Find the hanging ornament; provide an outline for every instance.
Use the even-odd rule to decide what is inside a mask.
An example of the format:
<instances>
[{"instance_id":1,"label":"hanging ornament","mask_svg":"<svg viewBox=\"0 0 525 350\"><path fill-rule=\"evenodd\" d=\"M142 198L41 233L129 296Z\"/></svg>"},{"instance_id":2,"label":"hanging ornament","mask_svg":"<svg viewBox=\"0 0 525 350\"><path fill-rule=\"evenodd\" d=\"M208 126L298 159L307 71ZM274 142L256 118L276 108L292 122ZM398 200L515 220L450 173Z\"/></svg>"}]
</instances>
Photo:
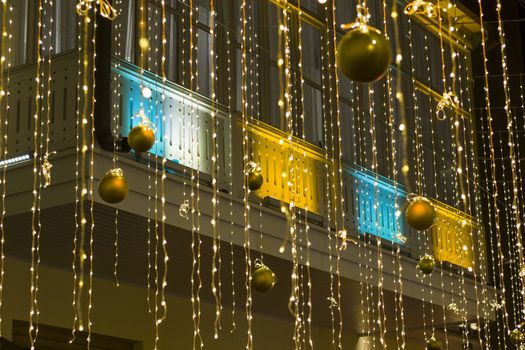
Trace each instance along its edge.
<instances>
[{"instance_id":1,"label":"hanging ornament","mask_svg":"<svg viewBox=\"0 0 525 350\"><path fill-rule=\"evenodd\" d=\"M362 83L370 83L379 80L387 71L391 62L392 54L389 41L378 29L368 25L369 14L365 6L357 5L357 17L356 22L344 25L341 28L348 31L338 43L336 56L337 64L342 73L350 80Z\"/></svg>"},{"instance_id":2,"label":"hanging ornament","mask_svg":"<svg viewBox=\"0 0 525 350\"><path fill-rule=\"evenodd\" d=\"M407 199L410 203L406 210L406 218L409 225L415 229L423 231L428 229L432 227L435 221L436 217L436 210L432 202L428 199L422 196L412 194L407 196Z\"/></svg>"},{"instance_id":3,"label":"hanging ornament","mask_svg":"<svg viewBox=\"0 0 525 350\"><path fill-rule=\"evenodd\" d=\"M330 308L334 308L334 309L339 307L339 304L335 298L331 297L327 297L327 299L330 305L329 306Z\"/></svg>"},{"instance_id":4,"label":"hanging ornament","mask_svg":"<svg viewBox=\"0 0 525 350\"><path fill-rule=\"evenodd\" d=\"M101 180L98 187L98 191L101 198L105 201L109 203L118 203L125 199L128 193L128 184L124 176L122 169L116 168L108 171Z\"/></svg>"},{"instance_id":5,"label":"hanging ornament","mask_svg":"<svg viewBox=\"0 0 525 350\"><path fill-rule=\"evenodd\" d=\"M435 261L433 256L427 254L420 258L420 259L417 265L417 269L426 275L430 275L434 271L435 265Z\"/></svg>"},{"instance_id":6,"label":"hanging ornament","mask_svg":"<svg viewBox=\"0 0 525 350\"><path fill-rule=\"evenodd\" d=\"M117 12L115 8L111 4L108 0L79 0L76 6L76 10L78 15L82 16L86 16L91 9L94 3L99 4L99 12L101 16L112 21L117 17Z\"/></svg>"},{"instance_id":7,"label":"hanging ornament","mask_svg":"<svg viewBox=\"0 0 525 350\"><path fill-rule=\"evenodd\" d=\"M246 164L247 180L249 188L251 192L259 190L263 184L263 177L261 173L261 166L253 162L249 162Z\"/></svg>"},{"instance_id":8,"label":"hanging ornament","mask_svg":"<svg viewBox=\"0 0 525 350\"><path fill-rule=\"evenodd\" d=\"M441 350L442 348L442 343L434 338L435 337L431 337L427 342L427 350Z\"/></svg>"},{"instance_id":9,"label":"hanging ornament","mask_svg":"<svg viewBox=\"0 0 525 350\"><path fill-rule=\"evenodd\" d=\"M446 114L445 112L447 108L453 110L457 110L461 108L459 99L455 94L451 92L447 92L446 94L445 92L442 98L438 103L436 111L436 117L437 119L442 121L446 119Z\"/></svg>"},{"instance_id":10,"label":"hanging ornament","mask_svg":"<svg viewBox=\"0 0 525 350\"><path fill-rule=\"evenodd\" d=\"M340 240L341 241L338 247L339 252L340 251L344 251L347 249L348 243L348 237L347 230L345 229L343 229L338 232L337 236Z\"/></svg>"},{"instance_id":11,"label":"hanging ornament","mask_svg":"<svg viewBox=\"0 0 525 350\"><path fill-rule=\"evenodd\" d=\"M524 343L525 341L525 336L523 332L522 332L520 328L517 328L512 331L511 331L509 336L511 341L514 345L518 345Z\"/></svg>"},{"instance_id":12,"label":"hanging ornament","mask_svg":"<svg viewBox=\"0 0 525 350\"><path fill-rule=\"evenodd\" d=\"M187 199L180 205L179 210L179 215L182 217L187 219L188 218L189 208L189 200Z\"/></svg>"},{"instance_id":13,"label":"hanging ornament","mask_svg":"<svg viewBox=\"0 0 525 350\"><path fill-rule=\"evenodd\" d=\"M425 15L430 18L437 17L437 9L433 3L421 0L415 0L406 5L404 9L404 13L409 16L416 15Z\"/></svg>"},{"instance_id":14,"label":"hanging ornament","mask_svg":"<svg viewBox=\"0 0 525 350\"><path fill-rule=\"evenodd\" d=\"M145 152L151 149L155 142L155 134L153 125L149 119L145 114L143 108L139 112L138 117L141 118L141 122L130 131L128 135L128 145L138 153Z\"/></svg>"},{"instance_id":15,"label":"hanging ornament","mask_svg":"<svg viewBox=\"0 0 525 350\"><path fill-rule=\"evenodd\" d=\"M259 259L254 261L255 269L252 275L252 287L256 290L260 292L267 292L273 288L277 281L275 274L271 270L270 268L263 264L263 262Z\"/></svg>"},{"instance_id":16,"label":"hanging ornament","mask_svg":"<svg viewBox=\"0 0 525 350\"><path fill-rule=\"evenodd\" d=\"M46 188L51 184L51 170L53 166L51 162L49 160L49 156L56 153L54 150L53 152L44 154L44 159L42 165L42 174L44 178L44 183L43 187Z\"/></svg>"}]
</instances>

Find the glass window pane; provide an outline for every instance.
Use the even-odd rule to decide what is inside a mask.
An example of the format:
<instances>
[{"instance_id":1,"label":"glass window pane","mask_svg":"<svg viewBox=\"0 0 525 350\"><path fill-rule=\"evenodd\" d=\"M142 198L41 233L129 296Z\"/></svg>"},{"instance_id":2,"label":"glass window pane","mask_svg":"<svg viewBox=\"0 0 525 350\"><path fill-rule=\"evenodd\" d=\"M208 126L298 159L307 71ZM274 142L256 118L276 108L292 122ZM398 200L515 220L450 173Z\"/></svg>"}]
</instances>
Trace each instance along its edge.
<instances>
[{"instance_id":1,"label":"glass window pane","mask_svg":"<svg viewBox=\"0 0 525 350\"><path fill-rule=\"evenodd\" d=\"M302 50L303 72L304 77L318 84L321 84L321 36L318 29L306 23L302 23Z\"/></svg>"},{"instance_id":2,"label":"glass window pane","mask_svg":"<svg viewBox=\"0 0 525 350\"><path fill-rule=\"evenodd\" d=\"M63 52L75 48L76 44L77 17L76 14L76 6L75 2L64 0L57 0L56 2L55 27L54 33L55 37L55 53Z\"/></svg>"},{"instance_id":3,"label":"glass window pane","mask_svg":"<svg viewBox=\"0 0 525 350\"><path fill-rule=\"evenodd\" d=\"M346 24L355 21L355 11L356 3L346 0L336 0L337 11L336 12L336 19L338 27L343 24Z\"/></svg>"},{"instance_id":4,"label":"glass window pane","mask_svg":"<svg viewBox=\"0 0 525 350\"><path fill-rule=\"evenodd\" d=\"M304 93L304 103L305 135L307 141L317 146L323 146L323 125L322 92L316 88L308 84L305 84L303 89Z\"/></svg>"},{"instance_id":5,"label":"glass window pane","mask_svg":"<svg viewBox=\"0 0 525 350\"><path fill-rule=\"evenodd\" d=\"M167 15L166 30L167 39L166 48L166 66L167 78L172 81L176 81L177 65L178 65L177 54L177 18L173 13L169 12Z\"/></svg>"},{"instance_id":6,"label":"glass window pane","mask_svg":"<svg viewBox=\"0 0 525 350\"><path fill-rule=\"evenodd\" d=\"M302 0L301 3L301 8L305 9L314 14L319 14L319 1L317 0Z\"/></svg>"},{"instance_id":7,"label":"glass window pane","mask_svg":"<svg viewBox=\"0 0 525 350\"><path fill-rule=\"evenodd\" d=\"M269 115L265 115L261 116L262 120L267 123L273 126L278 128L282 128L283 126L281 123L281 112L279 107L278 102L280 98L279 83L279 71L277 67L271 65L269 66L270 80L270 88L268 92L269 109Z\"/></svg>"},{"instance_id":8,"label":"glass window pane","mask_svg":"<svg viewBox=\"0 0 525 350\"><path fill-rule=\"evenodd\" d=\"M27 0L16 1L11 2L12 9L11 13L12 24L11 29L13 33L13 36L10 44L12 49L12 66L27 63L27 49L26 45L27 41L27 27L28 11Z\"/></svg>"},{"instance_id":9,"label":"glass window pane","mask_svg":"<svg viewBox=\"0 0 525 350\"><path fill-rule=\"evenodd\" d=\"M356 152L356 146L354 138L355 134L354 125L354 117L351 105L341 100L339 106L340 110L341 128L342 148L343 158L350 162L355 162L354 156L354 152Z\"/></svg>"},{"instance_id":10,"label":"glass window pane","mask_svg":"<svg viewBox=\"0 0 525 350\"><path fill-rule=\"evenodd\" d=\"M198 33L199 36L198 41L198 81L199 93L209 97L211 92L210 91L211 86L210 83L210 57L209 52L212 38L210 34L206 31L199 28Z\"/></svg>"}]
</instances>

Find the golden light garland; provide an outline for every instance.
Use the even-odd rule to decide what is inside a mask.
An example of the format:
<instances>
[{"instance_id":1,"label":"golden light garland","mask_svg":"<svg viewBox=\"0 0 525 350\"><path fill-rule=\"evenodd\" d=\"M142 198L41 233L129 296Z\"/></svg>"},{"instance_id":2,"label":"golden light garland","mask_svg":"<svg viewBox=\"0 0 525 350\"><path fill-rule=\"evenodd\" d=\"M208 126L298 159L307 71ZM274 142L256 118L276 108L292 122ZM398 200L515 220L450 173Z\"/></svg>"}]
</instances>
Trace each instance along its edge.
<instances>
[{"instance_id":1,"label":"golden light garland","mask_svg":"<svg viewBox=\"0 0 525 350\"><path fill-rule=\"evenodd\" d=\"M480 13L480 23L482 39L481 43L482 49L484 80L484 85L486 104L486 116L488 131L488 140L490 160L490 170L492 181L492 192L495 226L495 232L498 262L498 267L500 285L503 298L501 301L502 308L503 324L502 330L509 330L509 317L506 305L505 297L506 293L506 288L504 283L501 282L505 280L504 263L504 255L501 246L501 238L500 215L498 205L498 189L494 147L492 121L493 123L491 99L489 84L489 74L487 64L487 50L485 41L486 37L484 22L483 6L481 0L477 0ZM503 334L503 343L506 347L506 336ZM490 209L490 203L486 206Z\"/></svg>"},{"instance_id":2,"label":"golden light garland","mask_svg":"<svg viewBox=\"0 0 525 350\"><path fill-rule=\"evenodd\" d=\"M236 329L236 317L235 313L236 305L235 284L234 245L234 223L233 202L234 198L233 189L233 168L232 164L233 150L233 143L230 143L228 148L229 170L228 174L229 182L228 186L229 194L229 207L230 233L229 237L230 249L230 264L231 282L232 294L231 317L232 319L230 332L233 333ZM226 52L227 58L227 81L228 121L228 134L232 135L233 114L232 111L233 107L232 92L232 73L231 69L232 65L231 55L231 51L232 44L231 39L232 31L228 30L226 32L226 44L227 48Z\"/></svg>"},{"instance_id":3,"label":"golden light garland","mask_svg":"<svg viewBox=\"0 0 525 350\"><path fill-rule=\"evenodd\" d=\"M337 241L333 242L333 233L331 228L334 223L337 228L337 205L334 204L338 202L335 197L337 192L335 187L336 182L334 174L335 162L333 158L334 151L333 146L333 124L328 124L327 118L323 118L325 162L326 180L326 199L328 247L329 272L330 276L330 299L334 301L331 305L335 305L335 307L330 307L331 323L331 334L332 346L337 349L341 349L342 347L337 328L342 329L342 318L339 318L341 308L339 295L334 287L336 278L334 274L333 258L333 248L337 249ZM331 65L332 67L332 56L331 51L332 49L328 44L327 49L326 60L321 62L324 63L326 74L323 80L323 91L328 94L328 107L323 115L330 115L332 120L333 112L333 102L332 98L333 94L333 83ZM328 24L332 19L335 23L335 18L329 18L333 12L333 8L325 4L326 20ZM330 42L335 34L331 33L333 26L326 26L326 42ZM337 327L336 325L336 318L340 319ZM331 139L328 134L332 134Z\"/></svg>"},{"instance_id":4,"label":"golden light garland","mask_svg":"<svg viewBox=\"0 0 525 350\"><path fill-rule=\"evenodd\" d=\"M246 299L245 306L247 326L247 335L246 350L252 350L253 346L252 321L252 306L251 283L252 266L250 250L251 250L250 233L250 222L249 218L250 212L250 206L248 202L248 197L250 192L246 182L248 174L244 166L248 163L248 131L249 121L248 117L247 82L247 43L247 26L248 22L247 11L247 0L242 0L241 5L241 53L241 101L242 133L243 175L243 188L244 194L243 199L244 209L243 213L244 223L244 242L243 246L245 254L245 279Z\"/></svg>"},{"instance_id":5,"label":"golden light garland","mask_svg":"<svg viewBox=\"0 0 525 350\"><path fill-rule=\"evenodd\" d=\"M113 82L114 86L113 91L113 116L112 120L113 124L113 169L118 168L119 156L118 154L120 129L120 112L121 114L120 105L121 95L120 90L118 87L120 78L122 76L116 73L120 66L120 62L118 60L115 67L117 71L113 73ZM114 242L115 254L113 274L116 286L119 286L118 272L119 256L119 221L118 223L119 212L118 208L115 208L114 222L115 228L115 240ZM113 44L115 48L114 54L119 58L121 55L121 30L122 25L120 21L115 22L114 30L115 32ZM117 0L115 3L115 9L119 9L122 4L122 0Z\"/></svg>"},{"instance_id":6,"label":"golden light garland","mask_svg":"<svg viewBox=\"0 0 525 350\"><path fill-rule=\"evenodd\" d=\"M75 209L74 217L75 221L75 231L73 237L72 263L73 281L72 305L74 313L71 336L69 343L72 344L76 339L76 331L84 331L82 312L80 301L78 297L81 287L83 287L83 265L79 263L79 268L77 271L77 258L80 258L83 252L80 248L81 240L83 245L83 227L84 216L83 207L84 203L82 193L80 189L84 187L84 177L80 173L84 174L84 157L82 156L84 144L82 131L83 125L83 109L77 108L75 118L75 128L76 132L75 139ZM84 44L79 44L77 50L77 63L76 102L78 106L81 106L83 95L83 79L82 74L84 69L82 63ZM83 31L87 17L78 16L77 23L77 42L83 43Z\"/></svg>"},{"instance_id":7,"label":"golden light garland","mask_svg":"<svg viewBox=\"0 0 525 350\"><path fill-rule=\"evenodd\" d=\"M507 119L508 145L512 180L512 204L510 207L514 215L516 234L513 236L516 238L517 256L520 270L525 268L525 260L522 241L522 211L519 193L521 189L520 179L516 164L517 154L515 146L516 138L514 134L514 125L517 125L517 121L512 111L512 106L510 94L510 80L509 76L508 65L505 31L503 27L502 14L502 1L496 0L496 10L498 22L498 30L502 62L503 84L505 100L505 111ZM525 297L525 274L518 274L517 278L521 279L521 292L522 304ZM516 323L522 321L525 315L521 315L521 319L517 319ZM525 312L522 308L522 312Z\"/></svg>"},{"instance_id":8,"label":"golden light garland","mask_svg":"<svg viewBox=\"0 0 525 350\"><path fill-rule=\"evenodd\" d=\"M166 225L167 217L166 212L165 182L167 177L166 170L166 164L167 160L165 151L163 150L161 164L161 234L163 258L163 269L161 283L161 288L160 303L162 310L156 321L156 325L160 325L167 317L167 308L166 293L169 257L167 248ZM166 5L165 0L161 0L161 67L162 89L161 100L165 101L165 90L164 88L167 80L166 75ZM162 115L162 125L166 125L166 120L165 111L162 103L161 111ZM168 139L169 135L165 134L163 136L164 140ZM155 344L155 348L157 348L157 344ZM163 129L165 133L166 128Z\"/></svg>"},{"instance_id":9,"label":"golden light garland","mask_svg":"<svg viewBox=\"0 0 525 350\"><path fill-rule=\"evenodd\" d=\"M10 96L10 71L12 60L12 51L11 47L12 33L12 7L7 5L7 2L3 2L1 9L2 21L0 42L2 46L2 50L0 62L0 100L5 97L5 109L3 123L3 136L1 140L3 151L0 155L1 159L6 163L3 167L0 183L2 187L1 194L1 204L2 208L0 214L0 338L2 335L2 315L3 293L5 274L5 251L6 237L4 223L6 212L7 165L8 149L8 134L9 126L10 104L9 100Z\"/></svg>"},{"instance_id":10,"label":"golden light garland","mask_svg":"<svg viewBox=\"0 0 525 350\"><path fill-rule=\"evenodd\" d=\"M36 339L38 335L38 315L39 311L37 298L38 288L38 265L40 258L38 250L39 246L40 224L39 192L40 192L39 184L41 177L41 171L38 165L39 157L38 152L39 150L41 109L43 103L41 93L41 81L42 47L43 36L42 32L43 22L43 5L42 0L38 0L37 7L37 39L35 89L35 113L33 116L34 121L33 138L33 179L32 204L31 211L32 215L31 222L31 281L30 285L31 303L29 315L29 335L30 349L34 350Z\"/></svg>"},{"instance_id":11,"label":"golden light garland","mask_svg":"<svg viewBox=\"0 0 525 350\"><path fill-rule=\"evenodd\" d=\"M401 246L399 242L404 243L408 240L399 229L401 225L398 221L401 217L401 212L399 209L397 172L396 147L396 131L393 106L395 97L392 88L392 74L388 69L386 77L387 93L384 104L384 108L387 115L386 121L387 127L390 131L391 150L392 154L391 175L393 180L394 194L394 226L396 233L395 237L400 241L395 242L393 238L391 242L395 247L395 252L392 256L392 265L394 268L394 277L396 274L395 266L397 270L399 290L398 291L394 280L394 291L396 298L395 310L396 336L397 347L404 350L406 345L405 336L405 324L404 311L402 271L401 254ZM396 63L399 75L402 59L400 48L397 3L393 2L390 16L394 23L394 34L396 46ZM388 37L387 22L387 8L385 0L383 3L383 10L384 16L383 23L385 35ZM411 29L410 22L408 32L411 38ZM412 50L412 40L410 40L410 50Z\"/></svg>"},{"instance_id":12,"label":"golden light garland","mask_svg":"<svg viewBox=\"0 0 525 350\"><path fill-rule=\"evenodd\" d=\"M476 319L478 327L478 342L483 349L485 339L487 344L491 344L490 339L490 333L487 328L481 323L481 318L487 318L486 311L480 316L480 308L484 309L487 302L486 293L486 285L484 260L485 252L485 238L482 230L478 229L482 226L482 221L480 217L481 211L479 208L479 189L478 176L476 162L472 162L471 169L468 159L468 152L461 146L463 145L470 150L470 155L471 159L476 159L476 148L474 140L476 136L471 120L463 117L463 142L458 145L457 152L464 154L466 173L465 177L467 186L466 193L467 197L466 206L468 209L468 214L475 216L477 230L476 234L481 237L474 237L474 229L470 229L470 236L471 242L479 241L479 264L474 258L472 269L474 284L476 303ZM468 61L465 66L466 82L464 81L461 59L459 51L455 54L458 59L458 77L460 100L464 101L466 99L470 115L473 115L472 111L468 78L469 76ZM471 248L472 257L476 255L475 247L473 243ZM481 296L482 300L479 299L479 292L478 281L481 281ZM471 191L475 196L471 197ZM457 38L455 43L459 44ZM471 212L472 207L475 213ZM486 334L483 338L483 332ZM469 136L471 140L467 140Z\"/></svg>"},{"instance_id":13,"label":"golden light garland","mask_svg":"<svg viewBox=\"0 0 525 350\"><path fill-rule=\"evenodd\" d=\"M97 18L98 12L96 6L93 9L93 31L91 43L92 44L93 52L91 58L92 69L91 72L91 81L92 85L89 114L89 123L91 124L90 133L90 142L89 171L89 196L90 202L89 209L90 219L89 242L89 279L88 294L87 317L87 350L90 350L92 338L92 319L93 291L94 261L94 229L95 225L94 216L94 197L93 193L94 185L94 165L95 143L95 125L94 121L95 97L94 92L96 88L96 82L95 78L96 74L96 46ZM85 87L86 95L89 94L89 89L87 89L87 84ZM89 72L89 67L85 65L86 73Z\"/></svg>"},{"instance_id":14,"label":"golden light garland","mask_svg":"<svg viewBox=\"0 0 525 350\"><path fill-rule=\"evenodd\" d=\"M210 0L209 4L210 8L209 20L209 24L211 39L211 46L209 51L210 67L210 76L212 108L211 112L212 136L212 181L212 217L210 222L212 226L213 243L212 272L212 276L211 287L215 302L214 338L218 339L221 326L221 313L222 309L221 294L220 269L220 231L216 230L220 219L219 208L219 190L217 182L217 175L219 171L219 161L218 163L219 151L218 142L217 138L218 126L216 102L217 98L216 94L217 72L218 74L217 57L215 43L217 38L216 33L216 21L215 4L214 0ZM217 261L219 258L219 270L217 267Z\"/></svg>"}]
</instances>

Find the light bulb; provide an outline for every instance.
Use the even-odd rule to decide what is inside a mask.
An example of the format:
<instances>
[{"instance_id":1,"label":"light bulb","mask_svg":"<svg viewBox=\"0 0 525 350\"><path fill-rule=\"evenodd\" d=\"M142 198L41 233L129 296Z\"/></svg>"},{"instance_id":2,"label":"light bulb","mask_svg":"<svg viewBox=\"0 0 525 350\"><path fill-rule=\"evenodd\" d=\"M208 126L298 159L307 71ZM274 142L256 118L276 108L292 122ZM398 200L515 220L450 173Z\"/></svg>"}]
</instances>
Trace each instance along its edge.
<instances>
[{"instance_id":1,"label":"light bulb","mask_svg":"<svg viewBox=\"0 0 525 350\"><path fill-rule=\"evenodd\" d=\"M142 90L142 94L144 98L148 99L151 98L152 94L152 90L150 88L146 87L145 86Z\"/></svg>"}]
</instances>

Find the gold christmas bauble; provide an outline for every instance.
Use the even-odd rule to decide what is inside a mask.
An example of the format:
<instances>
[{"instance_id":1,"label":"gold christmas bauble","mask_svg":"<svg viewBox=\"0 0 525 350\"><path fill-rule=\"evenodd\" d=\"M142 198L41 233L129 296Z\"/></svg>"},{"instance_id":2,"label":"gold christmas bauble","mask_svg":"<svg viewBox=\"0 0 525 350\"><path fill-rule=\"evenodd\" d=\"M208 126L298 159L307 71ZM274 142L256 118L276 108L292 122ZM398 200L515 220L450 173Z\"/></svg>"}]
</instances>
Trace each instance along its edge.
<instances>
[{"instance_id":1,"label":"gold christmas bauble","mask_svg":"<svg viewBox=\"0 0 525 350\"><path fill-rule=\"evenodd\" d=\"M523 343L525 340L525 336L521 330L517 328L518 329L514 329L510 334L510 339L512 343L516 345L519 344Z\"/></svg>"},{"instance_id":2,"label":"gold christmas bauble","mask_svg":"<svg viewBox=\"0 0 525 350\"><path fill-rule=\"evenodd\" d=\"M442 343L434 338L434 336L427 341L427 350L441 350L442 348Z\"/></svg>"},{"instance_id":3,"label":"gold christmas bauble","mask_svg":"<svg viewBox=\"0 0 525 350\"><path fill-rule=\"evenodd\" d=\"M362 25L349 31L345 34L338 44L336 57L338 66L342 73L350 80L362 83L369 83L380 79L387 71L390 65L392 56L390 45L388 40L380 31L373 27L365 25Z\"/></svg>"},{"instance_id":4,"label":"gold christmas bauble","mask_svg":"<svg viewBox=\"0 0 525 350\"><path fill-rule=\"evenodd\" d=\"M105 201L109 203L118 203L125 199L128 193L128 184L123 174L123 170L116 168L118 169L113 169L107 172L101 180L98 187L98 192L101 198Z\"/></svg>"},{"instance_id":5,"label":"gold christmas bauble","mask_svg":"<svg viewBox=\"0 0 525 350\"><path fill-rule=\"evenodd\" d=\"M260 189L263 184L263 177L260 171L256 170L253 170L248 173L248 186L251 191L256 191Z\"/></svg>"},{"instance_id":6,"label":"gold christmas bauble","mask_svg":"<svg viewBox=\"0 0 525 350\"><path fill-rule=\"evenodd\" d=\"M136 126L129 132L128 137L128 142L129 146L137 152L145 152L151 149L155 142L155 133L153 129L146 125L141 124Z\"/></svg>"},{"instance_id":7,"label":"gold christmas bauble","mask_svg":"<svg viewBox=\"0 0 525 350\"><path fill-rule=\"evenodd\" d=\"M421 272L427 275L431 274L434 270L435 266L435 261L433 257L429 255L423 255L425 256L421 257L417 265L417 266Z\"/></svg>"},{"instance_id":8,"label":"gold christmas bauble","mask_svg":"<svg viewBox=\"0 0 525 350\"><path fill-rule=\"evenodd\" d=\"M252 287L256 290L260 292L266 292L272 289L276 283L276 278L275 274L271 270L271 269L264 265L256 267L252 274Z\"/></svg>"},{"instance_id":9,"label":"gold christmas bauble","mask_svg":"<svg viewBox=\"0 0 525 350\"><path fill-rule=\"evenodd\" d=\"M436 216L436 210L434 206L431 201L424 197L417 197L409 204L406 210L406 218L409 225L415 229L420 230L425 230L430 228L433 226Z\"/></svg>"}]
</instances>

